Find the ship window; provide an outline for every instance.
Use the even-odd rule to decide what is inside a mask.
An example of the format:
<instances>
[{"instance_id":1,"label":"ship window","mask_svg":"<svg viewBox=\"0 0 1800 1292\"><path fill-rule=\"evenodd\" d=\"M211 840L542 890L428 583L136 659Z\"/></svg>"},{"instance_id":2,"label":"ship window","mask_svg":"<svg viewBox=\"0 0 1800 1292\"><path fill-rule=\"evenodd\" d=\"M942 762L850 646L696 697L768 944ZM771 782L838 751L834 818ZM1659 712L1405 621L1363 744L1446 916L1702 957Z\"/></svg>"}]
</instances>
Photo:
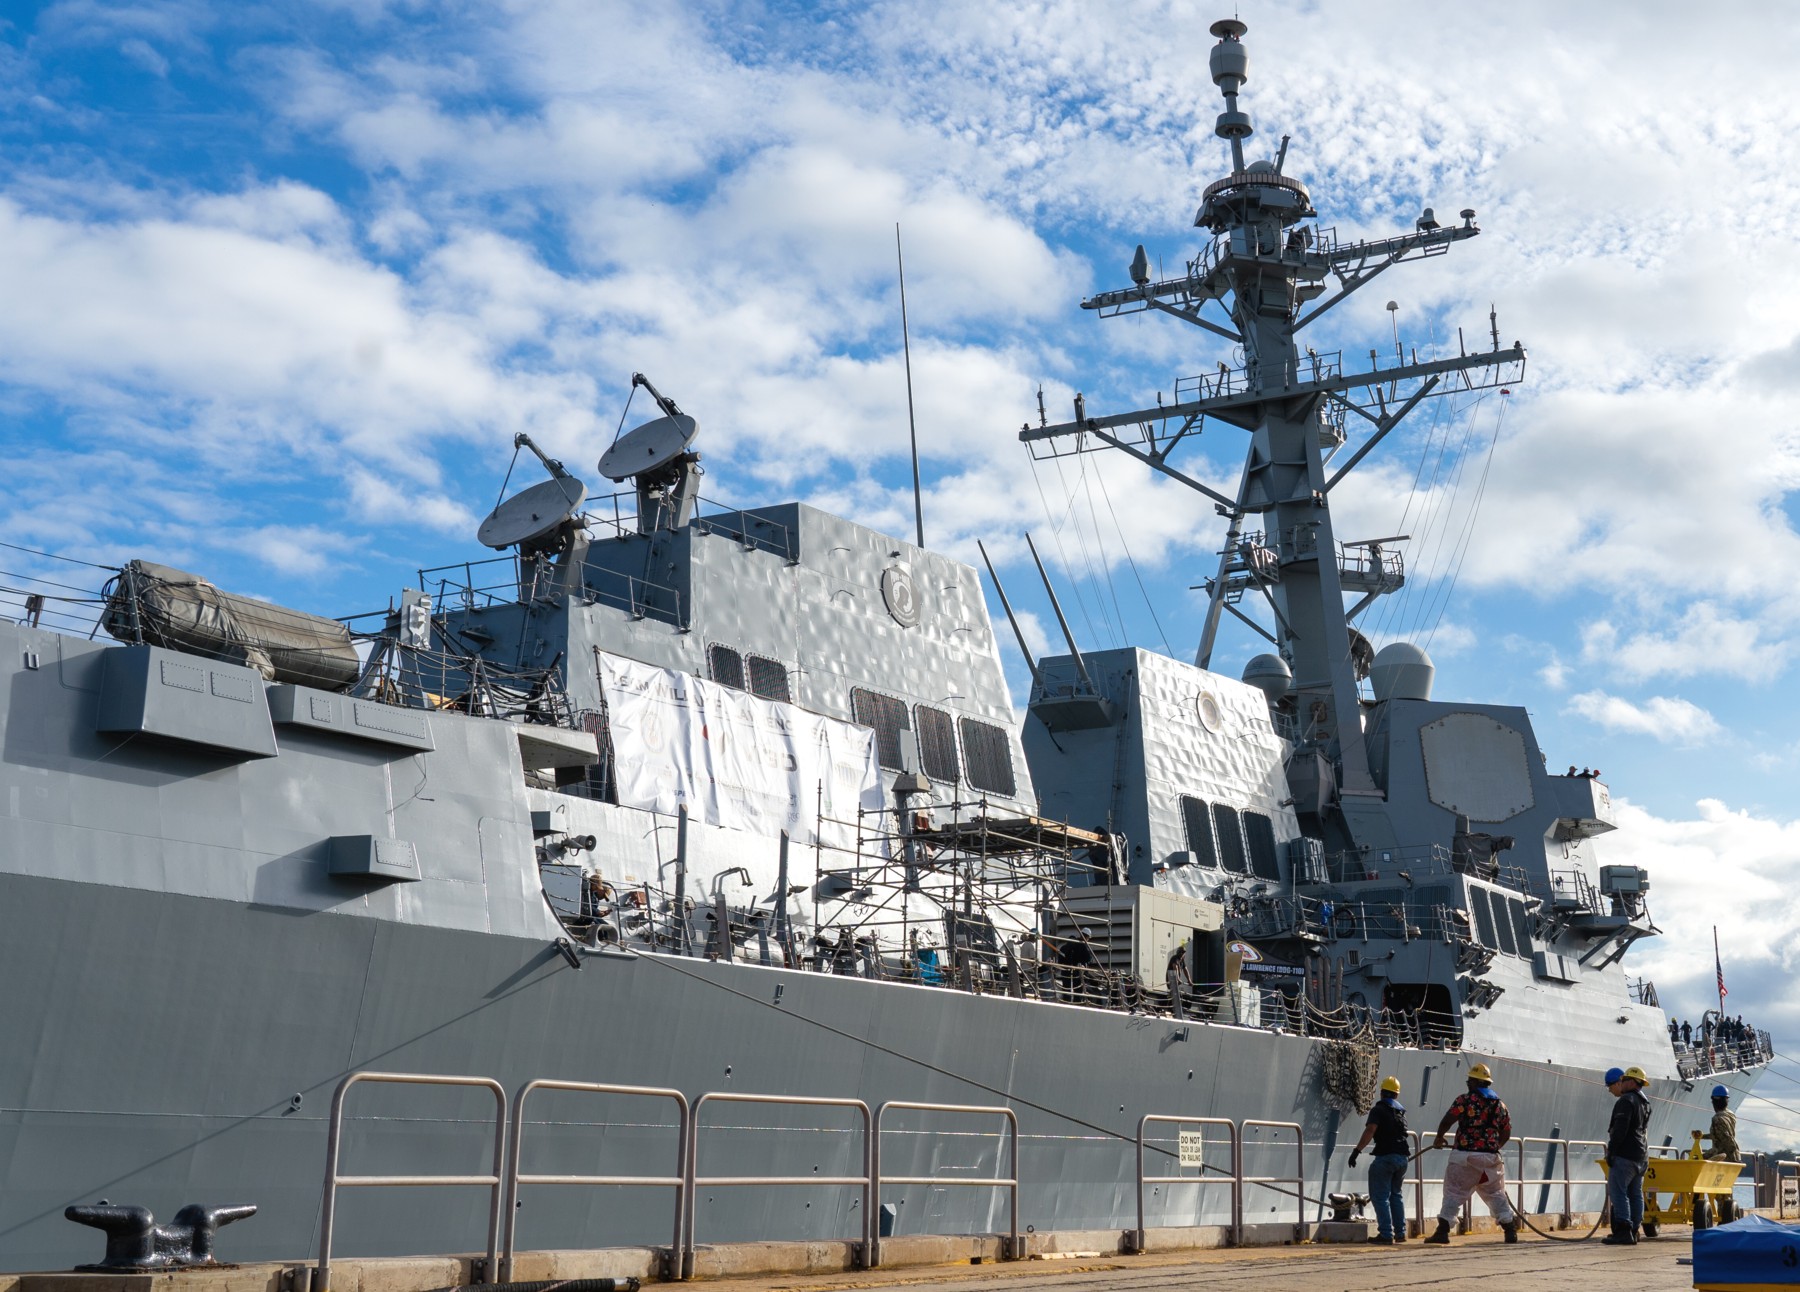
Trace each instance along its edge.
<instances>
[{"instance_id":1,"label":"ship window","mask_svg":"<svg viewBox=\"0 0 1800 1292\"><path fill-rule=\"evenodd\" d=\"M791 701L788 671L784 665L777 661L756 655L748 655L746 659L749 689L754 694L765 699L786 703Z\"/></svg>"},{"instance_id":2,"label":"ship window","mask_svg":"<svg viewBox=\"0 0 1800 1292\"><path fill-rule=\"evenodd\" d=\"M1275 836L1271 819L1262 813L1246 811L1243 815L1243 823L1248 845L1251 868L1256 877L1277 881L1280 877Z\"/></svg>"},{"instance_id":3,"label":"ship window","mask_svg":"<svg viewBox=\"0 0 1800 1292\"><path fill-rule=\"evenodd\" d=\"M1498 949L1509 955L1519 954L1513 926L1509 913L1507 900L1500 893L1488 891L1487 898L1493 909Z\"/></svg>"},{"instance_id":4,"label":"ship window","mask_svg":"<svg viewBox=\"0 0 1800 1292\"><path fill-rule=\"evenodd\" d=\"M1182 796L1180 801L1189 850L1196 856L1198 865L1214 869L1218 866L1218 854L1209 807L1203 800L1190 796Z\"/></svg>"},{"instance_id":5,"label":"ship window","mask_svg":"<svg viewBox=\"0 0 1800 1292\"><path fill-rule=\"evenodd\" d=\"M923 773L933 782L952 785L958 782L960 769L954 723L950 715L945 711L923 705L915 706L915 721L919 739L920 754Z\"/></svg>"},{"instance_id":6,"label":"ship window","mask_svg":"<svg viewBox=\"0 0 1800 1292\"><path fill-rule=\"evenodd\" d=\"M743 661L738 651L728 646L714 644L708 649L709 667L712 680L721 685L740 690L744 690L745 682Z\"/></svg>"},{"instance_id":7,"label":"ship window","mask_svg":"<svg viewBox=\"0 0 1800 1292\"><path fill-rule=\"evenodd\" d=\"M1479 941L1484 945L1492 948L1498 946L1491 909L1487 903L1485 891L1472 886L1468 889L1469 909L1474 918Z\"/></svg>"},{"instance_id":8,"label":"ship window","mask_svg":"<svg viewBox=\"0 0 1800 1292\"><path fill-rule=\"evenodd\" d=\"M1009 737L1001 727L964 717L960 723L964 755L966 759L968 783L975 789L1012 797L1016 790Z\"/></svg>"},{"instance_id":9,"label":"ship window","mask_svg":"<svg viewBox=\"0 0 1800 1292\"><path fill-rule=\"evenodd\" d=\"M1523 901L1516 899L1509 899L1508 903L1520 955L1528 957L1532 954L1532 932L1531 921Z\"/></svg>"},{"instance_id":10,"label":"ship window","mask_svg":"<svg viewBox=\"0 0 1800 1292\"><path fill-rule=\"evenodd\" d=\"M1247 859L1243 833L1237 809L1223 803L1213 805L1212 809L1223 869L1238 873L1247 873Z\"/></svg>"},{"instance_id":11,"label":"ship window","mask_svg":"<svg viewBox=\"0 0 1800 1292\"><path fill-rule=\"evenodd\" d=\"M900 733L911 729L907 706L902 700L861 688L854 688L851 693L854 723L874 729L877 736L878 758L881 767L891 770L903 770Z\"/></svg>"}]
</instances>

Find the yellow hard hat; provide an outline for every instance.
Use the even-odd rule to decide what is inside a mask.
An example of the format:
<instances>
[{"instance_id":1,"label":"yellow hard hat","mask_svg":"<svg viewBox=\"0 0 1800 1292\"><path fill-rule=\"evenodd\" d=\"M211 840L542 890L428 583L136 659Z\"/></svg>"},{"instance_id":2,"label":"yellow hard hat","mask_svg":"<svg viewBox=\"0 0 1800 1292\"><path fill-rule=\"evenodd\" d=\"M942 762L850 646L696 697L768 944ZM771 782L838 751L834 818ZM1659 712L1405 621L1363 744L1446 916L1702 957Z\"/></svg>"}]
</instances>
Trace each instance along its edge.
<instances>
[{"instance_id":1,"label":"yellow hard hat","mask_svg":"<svg viewBox=\"0 0 1800 1292\"><path fill-rule=\"evenodd\" d=\"M1401 1086L1399 1080L1395 1077L1390 1075L1386 1077L1380 1082L1380 1091L1396 1094L1400 1094Z\"/></svg>"},{"instance_id":2,"label":"yellow hard hat","mask_svg":"<svg viewBox=\"0 0 1800 1292\"><path fill-rule=\"evenodd\" d=\"M1634 1065L1626 1068L1623 1074L1624 1078L1633 1080L1646 1085L1650 1082L1644 1069L1639 1066Z\"/></svg>"},{"instance_id":3,"label":"yellow hard hat","mask_svg":"<svg viewBox=\"0 0 1800 1292\"><path fill-rule=\"evenodd\" d=\"M1491 1082L1493 1076L1485 1063L1476 1063L1469 1070L1467 1076L1468 1080L1484 1082Z\"/></svg>"}]
</instances>

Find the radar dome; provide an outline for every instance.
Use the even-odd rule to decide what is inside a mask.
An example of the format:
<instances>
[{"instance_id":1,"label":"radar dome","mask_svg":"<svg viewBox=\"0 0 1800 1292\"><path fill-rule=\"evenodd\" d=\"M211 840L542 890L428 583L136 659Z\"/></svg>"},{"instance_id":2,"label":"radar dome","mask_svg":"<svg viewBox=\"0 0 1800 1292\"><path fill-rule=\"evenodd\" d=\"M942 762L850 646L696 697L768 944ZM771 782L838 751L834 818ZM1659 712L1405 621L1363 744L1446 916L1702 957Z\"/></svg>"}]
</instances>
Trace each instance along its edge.
<instances>
[{"instance_id":1,"label":"radar dome","mask_svg":"<svg viewBox=\"0 0 1800 1292\"><path fill-rule=\"evenodd\" d=\"M1290 666L1280 657L1273 654L1259 654L1248 661L1241 676L1243 681L1261 690L1269 702L1274 703L1283 698L1291 688L1292 676Z\"/></svg>"},{"instance_id":2,"label":"radar dome","mask_svg":"<svg viewBox=\"0 0 1800 1292\"><path fill-rule=\"evenodd\" d=\"M1375 654L1369 675L1376 701L1395 699L1430 700L1435 668L1428 654L1421 647L1409 642L1397 641L1388 644Z\"/></svg>"}]
</instances>

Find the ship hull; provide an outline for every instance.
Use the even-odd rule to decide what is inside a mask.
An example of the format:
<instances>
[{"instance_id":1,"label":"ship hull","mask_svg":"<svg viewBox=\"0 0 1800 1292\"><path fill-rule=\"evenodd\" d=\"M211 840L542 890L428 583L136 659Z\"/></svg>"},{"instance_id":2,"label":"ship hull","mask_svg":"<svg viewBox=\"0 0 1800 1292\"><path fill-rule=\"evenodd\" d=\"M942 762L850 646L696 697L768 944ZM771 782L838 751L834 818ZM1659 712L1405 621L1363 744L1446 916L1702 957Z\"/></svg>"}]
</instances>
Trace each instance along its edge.
<instances>
[{"instance_id":1,"label":"ship hull","mask_svg":"<svg viewBox=\"0 0 1800 1292\"><path fill-rule=\"evenodd\" d=\"M10 874L0 876L7 935L0 945L0 1161L4 1163L0 1270L55 1269L97 1259L102 1237L62 1219L66 1205L100 1200L146 1204L162 1219L186 1203L256 1203L261 1211L220 1239L227 1260L300 1260L316 1250L330 1093L347 1072L366 1070L486 1075L511 1089L540 1077L713 1091L1013 1106L1021 1122L1021 1222L1039 1228L1124 1228L1134 1223L1134 1137L1144 1113L1298 1122L1305 1129L1309 1194L1335 1186L1358 1127L1334 1114L1321 1088L1321 1043L1304 1037L930 988L659 956L585 956L578 971L547 941ZM357 1089L343 1170L384 1175L484 1170L491 1144L491 1095L391 1087ZM1491 1062L1519 1134L1591 1138L1602 1132L1611 1102L1591 1072L1472 1054L1394 1049L1380 1063L1404 1083L1416 1128L1429 1129L1477 1057ZM546 1095L526 1149L526 1170L672 1174L676 1141L667 1104ZM840 1110L727 1107L709 1107L703 1119L701 1174L855 1174L861 1141ZM340 1211L337 1252L373 1255L480 1249L488 1200L479 1188L357 1191ZM519 1224L522 1247L667 1244L673 1207L666 1189L527 1189ZM699 1240L850 1237L861 1229L854 1189L701 1189ZM892 1174L995 1175L997 1142L983 1124L905 1114L882 1144ZM1000 1191L919 1187L886 1190L893 1232L971 1232L1002 1227ZM1654 1083L1653 1143L1705 1125L1707 1083ZM1225 1190L1155 1195L1151 1223L1222 1222ZM1246 1221L1293 1217L1296 1201L1270 1190L1250 1190ZM1292 1148L1252 1150L1250 1174L1289 1173ZM1754 1072L1727 1079L1746 1090Z\"/></svg>"}]
</instances>

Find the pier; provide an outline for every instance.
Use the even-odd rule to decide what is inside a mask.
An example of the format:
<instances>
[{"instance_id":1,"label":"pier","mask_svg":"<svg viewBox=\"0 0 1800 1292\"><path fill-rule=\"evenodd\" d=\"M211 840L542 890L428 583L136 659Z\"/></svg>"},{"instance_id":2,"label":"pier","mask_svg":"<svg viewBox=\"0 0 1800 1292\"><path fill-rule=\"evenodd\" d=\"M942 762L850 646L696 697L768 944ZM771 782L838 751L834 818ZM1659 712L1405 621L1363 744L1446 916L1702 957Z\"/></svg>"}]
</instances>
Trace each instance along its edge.
<instances>
[{"instance_id":1,"label":"pier","mask_svg":"<svg viewBox=\"0 0 1800 1292\"><path fill-rule=\"evenodd\" d=\"M1448 1249L1413 1242L1390 1248L1322 1243L1240 1248L1190 1248L1123 1256L1118 1235L1042 1234L1044 1250L1021 1261L1000 1261L994 1240L973 1237L902 1240L917 1250L895 1251L896 1263L876 1270L853 1270L843 1243L732 1244L704 1250L695 1274L711 1292L840 1292L924 1287L939 1292L1148 1292L1165 1289L1234 1289L1297 1287L1333 1292L1393 1292L1398 1289L1489 1286L1516 1292L1558 1292L1575 1285L1587 1292L1669 1292L1692 1287L1691 1267L1677 1263L1691 1252L1691 1231L1679 1229L1625 1250L1590 1242L1554 1242L1529 1234L1510 1247L1494 1232L1458 1236ZM297 1265L247 1265L141 1274L60 1273L0 1276L0 1292L304 1292L307 1269ZM343 1292L412 1292L467 1287L477 1257L349 1259L338 1266L336 1285ZM641 1279L645 1288L653 1287L656 1254L647 1248L611 1251L519 1253L517 1275L521 1281L604 1277ZM942 1263L901 1265L900 1260L935 1258Z\"/></svg>"}]
</instances>

